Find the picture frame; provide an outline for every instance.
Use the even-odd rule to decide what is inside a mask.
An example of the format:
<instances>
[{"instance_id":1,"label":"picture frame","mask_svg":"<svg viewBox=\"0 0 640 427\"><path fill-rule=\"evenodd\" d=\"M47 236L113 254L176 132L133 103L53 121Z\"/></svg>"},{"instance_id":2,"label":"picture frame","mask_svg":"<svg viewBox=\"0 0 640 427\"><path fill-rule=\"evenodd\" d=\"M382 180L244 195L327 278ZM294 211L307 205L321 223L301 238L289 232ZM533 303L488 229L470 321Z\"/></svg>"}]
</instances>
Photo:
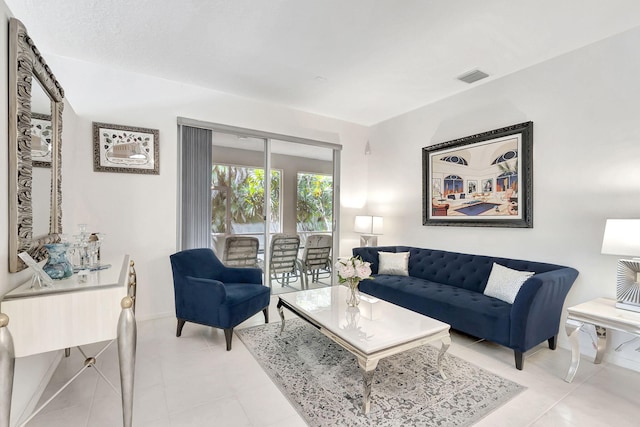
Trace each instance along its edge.
<instances>
[{"instance_id":1,"label":"picture frame","mask_svg":"<svg viewBox=\"0 0 640 427\"><path fill-rule=\"evenodd\" d=\"M30 131L31 137L31 144L32 166L35 167L40 167L51 168L51 157L53 130L50 115L37 113L31 113L31 127Z\"/></svg>"},{"instance_id":2,"label":"picture frame","mask_svg":"<svg viewBox=\"0 0 640 427\"><path fill-rule=\"evenodd\" d=\"M99 172L109 172L159 175L159 131L155 129L94 122L93 127L93 145L94 151L93 155L94 171Z\"/></svg>"},{"instance_id":3,"label":"picture frame","mask_svg":"<svg viewBox=\"0 0 640 427\"><path fill-rule=\"evenodd\" d=\"M423 148L423 226L465 226L533 228L533 122L525 122L437 144ZM435 182L441 183L436 189Z\"/></svg>"}]
</instances>

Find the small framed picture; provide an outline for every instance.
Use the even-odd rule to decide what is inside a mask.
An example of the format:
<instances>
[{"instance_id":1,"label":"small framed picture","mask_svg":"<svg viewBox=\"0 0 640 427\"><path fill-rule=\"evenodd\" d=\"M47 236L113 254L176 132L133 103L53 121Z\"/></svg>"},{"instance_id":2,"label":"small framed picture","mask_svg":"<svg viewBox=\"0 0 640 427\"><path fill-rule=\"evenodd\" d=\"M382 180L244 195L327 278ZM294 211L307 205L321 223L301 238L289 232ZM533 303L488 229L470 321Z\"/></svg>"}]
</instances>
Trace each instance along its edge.
<instances>
[{"instance_id":1,"label":"small framed picture","mask_svg":"<svg viewBox=\"0 0 640 427\"><path fill-rule=\"evenodd\" d=\"M93 122L94 162L94 172L111 172L159 175L159 130L153 129Z\"/></svg>"},{"instance_id":2,"label":"small framed picture","mask_svg":"<svg viewBox=\"0 0 640 427\"><path fill-rule=\"evenodd\" d=\"M31 127L30 131L31 135L31 143L32 165L34 167L51 167L52 130L51 117L50 115L32 113L31 118Z\"/></svg>"}]
</instances>

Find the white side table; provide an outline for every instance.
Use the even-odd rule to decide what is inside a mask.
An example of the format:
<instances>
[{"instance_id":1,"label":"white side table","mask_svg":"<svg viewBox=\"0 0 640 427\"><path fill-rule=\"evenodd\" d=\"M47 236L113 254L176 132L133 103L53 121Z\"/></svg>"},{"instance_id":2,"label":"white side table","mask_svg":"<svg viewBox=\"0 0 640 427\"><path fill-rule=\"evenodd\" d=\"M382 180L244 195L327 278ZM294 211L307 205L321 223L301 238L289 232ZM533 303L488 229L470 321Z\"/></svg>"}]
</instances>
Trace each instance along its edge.
<instances>
[{"instance_id":1,"label":"white side table","mask_svg":"<svg viewBox=\"0 0 640 427\"><path fill-rule=\"evenodd\" d=\"M612 329L640 336L640 313L616 308L614 299L598 298L569 308L565 327L572 349L572 358L570 368L564 381L571 382L576 374L580 360L579 337L579 330L583 325L588 324L595 326L597 337L597 350L594 362L596 364L601 363L607 344L607 329Z\"/></svg>"}]
</instances>

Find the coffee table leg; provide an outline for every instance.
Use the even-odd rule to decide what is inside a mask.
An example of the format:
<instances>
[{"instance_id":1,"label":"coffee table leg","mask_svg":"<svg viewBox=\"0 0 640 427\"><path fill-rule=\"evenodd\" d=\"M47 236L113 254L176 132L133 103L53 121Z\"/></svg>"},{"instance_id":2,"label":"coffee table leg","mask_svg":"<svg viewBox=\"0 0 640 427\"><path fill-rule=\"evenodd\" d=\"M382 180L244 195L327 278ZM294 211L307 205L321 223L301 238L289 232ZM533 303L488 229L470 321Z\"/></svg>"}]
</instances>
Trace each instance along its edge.
<instances>
[{"instance_id":1,"label":"coffee table leg","mask_svg":"<svg viewBox=\"0 0 640 427\"><path fill-rule=\"evenodd\" d=\"M446 380L448 378L447 377L442 369L442 364L441 366L442 359L444 355L448 349L451 343L451 339L449 335L446 337L442 338L442 345L438 355L437 362L437 366L442 379Z\"/></svg>"},{"instance_id":2,"label":"coffee table leg","mask_svg":"<svg viewBox=\"0 0 640 427\"><path fill-rule=\"evenodd\" d=\"M370 402L371 390L373 381L374 373L378 363L378 360L367 360L358 358L358 363L363 375L364 387L363 394L362 411L364 414L368 414L370 410Z\"/></svg>"},{"instance_id":3,"label":"coffee table leg","mask_svg":"<svg viewBox=\"0 0 640 427\"><path fill-rule=\"evenodd\" d=\"M277 308L278 312L281 319L281 328L280 333L282 333L284 329L285 321L283 305L281 300L278 301Z\"/></svg>"}]
</instances>

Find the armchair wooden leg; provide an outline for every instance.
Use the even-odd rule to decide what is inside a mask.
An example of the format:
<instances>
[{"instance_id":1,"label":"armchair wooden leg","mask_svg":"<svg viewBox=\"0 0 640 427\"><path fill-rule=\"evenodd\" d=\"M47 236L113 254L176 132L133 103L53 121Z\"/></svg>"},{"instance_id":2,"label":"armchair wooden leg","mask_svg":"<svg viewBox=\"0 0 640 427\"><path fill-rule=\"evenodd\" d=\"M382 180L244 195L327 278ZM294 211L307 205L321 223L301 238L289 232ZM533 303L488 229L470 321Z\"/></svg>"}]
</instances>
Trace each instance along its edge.
<instances>
[{"instance_id":1,"label":"armchair wooden leg","mask_svg":"<svg viewBox=\"0 0 640 427\"><path fill-rule=\"evenodd\" d=\"M263 312L265 320L265 324L269 323L269 313L268 311L269 307L265 307L267 308L263 309Z\"/></svg>"},{"instance_id":2,"label":"armchair wooden leg","mask_svg":"<svg viewBox=\"0 0 640 427\"><path fill-rule=\"evenodd\" d=\"M181 319L177 319L177 324L176 337L180 337L183 327L186 322L186 320Z\"/></svg>"},{"instance_id":3,"label":"armchair wooden leg","mask_svg":"<svg viewBox=\"0 0 640 427\"><path fill-rule=\"evenodd\" d=\"M524 353L520 351L516 350L514 350L515 360L516 368L519 370L523 370L524 357Z\"/></svg>"},{"instance_id":4,"label":"armchair wooden leg","mask_svg":"<svg viewBox=\"0 0 640 427\"><path fill-rule=\"evenodd\" d=\"M548 339L548 345L551 350L555 350L557 346L557 335Z\"/></svg>"},{"instance_id":5,"label":"armchair wooden leg","mask_svg":"<svg viewBox=\"0 0 640 427\"><path fill-rule=\"evenodd\" d=\"M224 331L226 342L226 350L229 351L231 350L231 346L233 333L233 328L226 328L228 329L224 329Z\"/></svg>"}]
</instances>

